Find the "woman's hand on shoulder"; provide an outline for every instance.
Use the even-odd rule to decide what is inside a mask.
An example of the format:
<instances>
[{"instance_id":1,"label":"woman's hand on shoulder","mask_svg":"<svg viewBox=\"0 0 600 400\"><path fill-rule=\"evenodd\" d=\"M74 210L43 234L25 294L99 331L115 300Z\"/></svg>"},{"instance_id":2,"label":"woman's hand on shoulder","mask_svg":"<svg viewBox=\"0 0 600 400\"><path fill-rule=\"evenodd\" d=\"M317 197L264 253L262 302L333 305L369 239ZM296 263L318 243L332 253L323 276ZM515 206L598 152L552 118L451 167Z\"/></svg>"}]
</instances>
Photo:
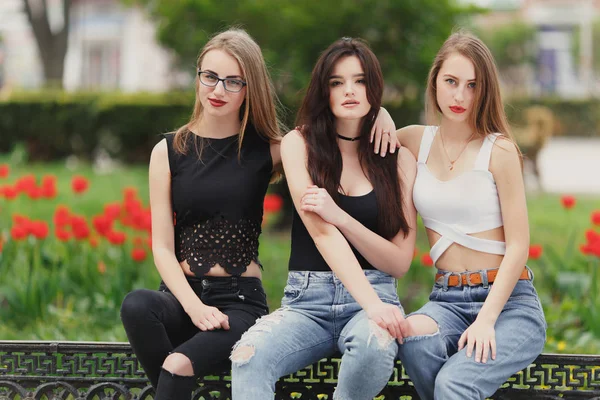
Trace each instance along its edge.
<instances>
[{"instance_id":1,"label":"woman's hand on shoulder","mask_svg":"<svg viewBox=\"0 0 600 400\"><path fill-rule=\"evenodd\" d=\"M406 147L413 155L415 159L417 158L421 141L425 126L421 125L411 125L398 129L396 132L396 136L397 140L401 146Z\"/></svg>"},{"instance_id":2,"label":"woman's hand on shoulder","mask_svg":"<svg viewBox=\"0 0 600 400\"><path fill-rule=\"evenodd\" d=\"M395 124L389 113L385 108L381 107L373 126L370 136L370 141L373 145L375 154L379 154L384 158L387 152L394 153L400 145L396 138L393 134L396 129Z\"/></svg>"}]
</instances>

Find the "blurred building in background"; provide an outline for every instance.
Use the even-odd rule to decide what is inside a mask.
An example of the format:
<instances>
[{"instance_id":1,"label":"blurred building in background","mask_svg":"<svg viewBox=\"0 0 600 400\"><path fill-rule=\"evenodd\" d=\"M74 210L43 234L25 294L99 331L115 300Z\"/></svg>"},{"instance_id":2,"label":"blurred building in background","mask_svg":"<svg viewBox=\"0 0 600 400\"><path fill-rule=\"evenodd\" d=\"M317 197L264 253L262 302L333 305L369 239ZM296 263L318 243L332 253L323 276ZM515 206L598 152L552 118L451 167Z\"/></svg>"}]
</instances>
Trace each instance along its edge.
<instances>
[{"instance_id":1,"label":"blurred building in background","mask_svg":"<svg viewBox=\"0 0 600 400\"><path fill-rule=\"evenodd\" d=\"M578 98L600 95L599 49L600 27L600 0L461 0L490 8L490 12L477 17L473 24L484 32L504 29L498 35L514 34L514 40L519 41L519 36L511 30L516 23L533 28L534 39L530 46L520 49L509 63L503 63L501 53L511 49L496 48L509 46L506 41L498 40L495 48L493 39L484 38L493 50L501 68L508 95L531 97L550 96ZM140 9L124 7L119 0L73 0L71 10L70 33L63 77L63 88L71 90L164 91L189 84L190 75L175 71L172 53L157 44L155 26ZM0 0L0 87L35 89L43 85L43 75L35 40L23 9L23 0ZM50 26L62 26L62 0L48 0Z\"/></svg>"},{"instance_id":2,"label":"blurred building in background","mask_svg":"<svg viewBox=\"0 0 600 400\"><path fill-rule=\"evenodd\" d=\"M157 44L154 24L148 20L140 9L124 7L118 0L73 0L71 8L71 16L68 46L63 77L63 85L66 90L118 90L127 92L142 91L165 91L178 85L178 80L186 78L173 71L171 53ZM0 72L0 85L7 85L11 88L35 89L43 85L43 74L36 43L23 8L22 0L0 0ZM62 2L57 0L47 0L50 26L62 26Z\"/></svg>"},{"instance_id":3,"label":"blurred building in background","mask_svg":"<svg viewBox=\"0 0 600 400\"><path fill-rule=\"evenodd\" d=\"M523 95L534 96L550 95L568 98L579 98L600 95L600 74L595 66L600 55L600 43L595 43L599 36L598 31L600 27L600 0L491 0L489 1L473 1L491 9L489 13L479 16L476 21L476 26L489 31L520 22L532 26L535 30L535 43L531 50L535 52L535 62L524 73L527 77L523 85L515 85L514 90L524 90Z\"/></svg>"}]
</instances>

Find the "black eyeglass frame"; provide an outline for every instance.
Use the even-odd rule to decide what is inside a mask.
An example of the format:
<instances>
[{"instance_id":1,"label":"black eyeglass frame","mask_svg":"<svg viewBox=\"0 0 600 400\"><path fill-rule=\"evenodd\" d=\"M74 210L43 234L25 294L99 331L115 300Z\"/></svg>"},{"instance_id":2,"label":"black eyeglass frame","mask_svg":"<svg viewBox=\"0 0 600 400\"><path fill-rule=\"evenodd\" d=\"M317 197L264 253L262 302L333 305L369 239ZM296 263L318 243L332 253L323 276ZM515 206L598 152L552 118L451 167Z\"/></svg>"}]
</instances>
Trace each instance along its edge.
<instances>
[{"instance_id":1,"label":"black eyeglass frame","mask_svg":"<svg viewBox=\"0 0 600 400\"><path fill-rule=\"evenodd\" d=\"M219 82L223 82L223 86L226 91L233 93L238 93L248 84L244 80L232 78L221 78L212 72L208 71L203 71L198 69L197 73L201 84L208 87L216 87ZM242 87L237 91L228 90L227 86L226 81L235 81L241 83ZM207 74L213 77L218 81L213 85L209 85L202 81L201 76L203 74Z\"/></svg>"}]
</instances>

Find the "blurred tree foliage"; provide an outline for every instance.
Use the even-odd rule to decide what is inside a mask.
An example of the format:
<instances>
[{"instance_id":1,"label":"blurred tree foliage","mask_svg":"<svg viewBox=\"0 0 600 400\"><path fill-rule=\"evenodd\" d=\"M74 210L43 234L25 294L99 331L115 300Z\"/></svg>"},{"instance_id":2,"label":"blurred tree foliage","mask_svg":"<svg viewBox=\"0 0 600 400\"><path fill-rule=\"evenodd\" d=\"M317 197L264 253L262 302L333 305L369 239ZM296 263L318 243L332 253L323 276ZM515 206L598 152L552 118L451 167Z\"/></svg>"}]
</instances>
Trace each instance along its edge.
<instances>
[{"instance_id":1,"label":"blurred tree foliage","mask_svg":"<svg viewBox=\"0 0 600 400\"><path fill-rule=\"evenodd\" d=\"M535 26L521 21L516 21L509 24L489 29L481 27L477 33L481 39L485 42L492 52L499 68L504 69L522 65L528 65L535 66L537 57L536 38L537 31Z\"/></svg>"},{"instance_id":2,"label":"blurred tree foliage","mask_svg":"<svg viewBox=\"0 0 600 400\"><path fill-rule=\"evenodd\" d=\"M536 36L538 31L535 26L526 23L522 21L517 20L508 24L492 27L480 26L476 31L477 35L484 41L491 51L499 68L502 79L506 88L511 95L516 97L529 96L528 87L528 82L531 82L537 63L538 52Z\"/></svg>"},{"instance_id":3,"label":"blurred tree foliage","mask_svg":"<svg viewBox=\"0 0 600 400\"><path fill-rule=\"evenodd\" d=\"M122 0L127 5L141 5L158 24L158 38L162 44L174 50L182 67L191 71L195 71L195 62L201 48L213 34L233 26L244 28L257 40L271 69L278 93L285 97L294 97L307 83L313 66L320 52L335 40L343 36L360 37L367 40L380 60L388 86L393 86L398 98L419 93L424 84L429 67L439 47L455 26L466 21L468 17L483 10L474 6L461 4L454 0L340 0L334 1L312 0L177 0Z\"/></svg>"}]
</instances>

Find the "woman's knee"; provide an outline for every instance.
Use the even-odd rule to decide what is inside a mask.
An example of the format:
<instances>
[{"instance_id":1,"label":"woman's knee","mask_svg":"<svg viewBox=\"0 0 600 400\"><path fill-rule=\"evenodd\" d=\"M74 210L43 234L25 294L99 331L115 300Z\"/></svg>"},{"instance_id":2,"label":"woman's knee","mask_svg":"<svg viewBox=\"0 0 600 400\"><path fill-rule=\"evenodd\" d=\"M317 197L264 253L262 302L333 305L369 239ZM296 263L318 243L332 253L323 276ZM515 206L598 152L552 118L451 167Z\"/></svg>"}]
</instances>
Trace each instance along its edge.
<instances>
[{"instance_id":1,"label":"woman's knee","mask_svg":"<svg viewBox=\"0 0 600 400\"><path fill-rule=\"evenodd\" d=\"M121 319L124 323L136 320L146 315L150 309L151 302L150 301L152 291L145 289L140 289L131 292L126 295L122 303L120 311Z\"/></svg>"},{"instance_id":2,"label":"woman's knee","mask_svg":"<svg viewBox=\"0 0 600 400\"><path fill-rule=\"evenodd\" d=\"M427 336L435 334L439 331L439 327L437 323L430 317L426 315L422 314L415 314L407 317L406 322L406 328L405 337Z\"/></svg>"},{"instance_id":3,"label":"woman's knee","mask_svg":"<svg viewBox=\"0 0 600 400\"><path fill-rule=\"evenodd\" d=\"M165 360L162 366L163 369L173 374L181 376L194 376L194 372L193 365L190 359L186 356L180 353L171 353Z\"/></svg>"},{"instance_id":4,"label":"woman's knee","mask_svg":"<svg viewBox=\"0 0 600 400\"><path fill-rule=\"evenodd\" d=\"M270 314L262 317L248 330L244 333L239 341L235 344L232 352L230 358L233 368L244 366L250 363L257 364L263 363L267 364L271 362L270 355L268 351L269 343L274 326L281 324L284 316L284 314L280 309Z\"/></svg>"}]
</instances>

